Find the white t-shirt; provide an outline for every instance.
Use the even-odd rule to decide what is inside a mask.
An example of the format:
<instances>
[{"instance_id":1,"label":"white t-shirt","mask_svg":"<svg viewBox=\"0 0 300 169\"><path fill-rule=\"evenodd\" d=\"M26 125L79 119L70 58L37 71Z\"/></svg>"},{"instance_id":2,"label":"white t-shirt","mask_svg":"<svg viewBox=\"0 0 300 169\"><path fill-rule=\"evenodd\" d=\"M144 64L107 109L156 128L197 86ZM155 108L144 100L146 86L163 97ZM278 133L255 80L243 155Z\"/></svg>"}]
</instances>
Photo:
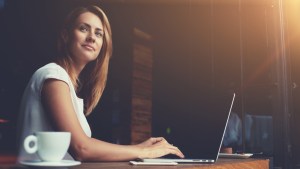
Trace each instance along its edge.
<instances>
[{"instance_id":1,"label":"white t-shirt","mask_svg":"<svg viewBox=\"0 0 300 169\"><path fill-rule=\"evenodd\" d=\"M19 161L28 160L36 160L40 158L35 154L29 154L24 150L23 146L23 142L26 136L33 134L39 131L54 131L54 129L50 122L42 105L41 98L41 93L43 85L46 79L57 79L65 82L69 86L73 107L75 111L81 126L83 130L88 137L91 137L91 131L88 123L83 111L83 99L77 97L74 87L68 74L63 68L55 63L49 63L36 71L31 78L24 92L22 99L20 108L20 112L18 125L18 136L19 152L18 159ZM68 153L64 159L73 159Z\"/></svg>"}]
</instances>

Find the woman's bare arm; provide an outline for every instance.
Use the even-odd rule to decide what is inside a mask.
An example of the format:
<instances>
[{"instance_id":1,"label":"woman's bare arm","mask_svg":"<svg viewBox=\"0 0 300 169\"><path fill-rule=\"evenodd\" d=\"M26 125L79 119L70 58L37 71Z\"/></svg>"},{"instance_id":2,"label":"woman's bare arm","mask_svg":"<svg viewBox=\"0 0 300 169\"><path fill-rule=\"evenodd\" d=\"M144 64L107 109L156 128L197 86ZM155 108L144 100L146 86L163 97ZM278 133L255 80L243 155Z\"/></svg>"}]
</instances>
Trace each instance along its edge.
<instances>
[{"instance_id":1,"label":"woman's bare arm","mask_svg":"<svg viewBox=\"0 0 300 169\"><path fill-rule=\"evenodd\" d=\"M88 137L84 132L77 118L72 102L70 94L69 87L65 82L59 80L53 79L49 79L45 81L42 92L42 101L45 108L57 130L62 131L67 131L71 132L71 143L70 148L71 152L75 159L82 161L126 161L138 158L154 158L162 156L168 154L174 154L183 157L183 155L178 148L171 145L163 138L152 138L140 144L136 145L120 145L108 143L103 141Z\"/></svg>"}]
</instances>

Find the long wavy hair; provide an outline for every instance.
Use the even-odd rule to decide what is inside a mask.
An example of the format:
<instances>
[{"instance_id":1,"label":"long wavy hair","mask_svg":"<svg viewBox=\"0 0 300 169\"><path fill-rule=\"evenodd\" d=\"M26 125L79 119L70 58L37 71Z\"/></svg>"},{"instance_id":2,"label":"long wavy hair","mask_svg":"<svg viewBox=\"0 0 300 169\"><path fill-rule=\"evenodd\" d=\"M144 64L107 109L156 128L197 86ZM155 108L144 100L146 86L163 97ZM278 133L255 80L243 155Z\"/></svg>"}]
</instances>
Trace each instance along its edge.
<instances>
[{"instance_id":1,"label":"long wavy hair","mask_svg":"<svg viewBox=\"0 0 300 169\"><path fill-rule=\"evenodd\" d=\"M89 115L96 106L100 99L105 87L107 79L109 60L112 54L112 37L111 28L108 19L106 15L99 7L95 6L90 6L86 7L80 7L73 10L67 17L65 21L61 30L61 33L58 39L58 54L55 62L66 70L70 77L75 89L78 96L84 99L84 113L86 116ZM87 64L78 77L76 75L73 65L73 60L68 49L68 43L64 39L64 33L67 33L70 37L75 24L78 17L85 12L90 12L94 14L99 17L102 22L103 26L104 35L103 36L103 44L97 59Z\"/></svg>"}]
</instances>

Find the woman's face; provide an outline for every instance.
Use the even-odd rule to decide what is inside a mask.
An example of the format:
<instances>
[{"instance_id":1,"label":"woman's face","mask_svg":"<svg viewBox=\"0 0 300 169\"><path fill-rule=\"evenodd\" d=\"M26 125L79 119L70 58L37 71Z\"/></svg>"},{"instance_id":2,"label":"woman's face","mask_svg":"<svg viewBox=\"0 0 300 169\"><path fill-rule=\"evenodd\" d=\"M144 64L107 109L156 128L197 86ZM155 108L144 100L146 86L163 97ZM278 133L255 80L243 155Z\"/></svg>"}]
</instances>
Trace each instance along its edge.
<instances>
[{"instance_id":1,"label":"woman's face","mask_svg":"<svg viewBox=\"0 0 300 169\"><path fill-rule=\"evenodd\" d=\"M74 60L78 67L79 66L84 66L91 61L95 60L99 54L102 47L103 41L103 26L102 22L98 16L90 12L86 12L79 15L79 16L76 21L75 26L71 32L70 42L69 47L70 53Z\"/></svg>"}]
</instances>

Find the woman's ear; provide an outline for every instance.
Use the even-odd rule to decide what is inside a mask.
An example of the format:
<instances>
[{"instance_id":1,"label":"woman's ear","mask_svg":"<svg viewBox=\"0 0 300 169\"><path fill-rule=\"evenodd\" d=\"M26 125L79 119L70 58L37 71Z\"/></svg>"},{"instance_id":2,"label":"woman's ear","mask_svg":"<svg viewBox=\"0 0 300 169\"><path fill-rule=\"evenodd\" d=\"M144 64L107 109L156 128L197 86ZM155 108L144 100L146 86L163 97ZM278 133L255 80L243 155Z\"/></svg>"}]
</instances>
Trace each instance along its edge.
<instances>
[{"instance_id":1,"label":"woman's ear","mask_svg":"<svg viewBox=\"0 0 300 169\"><path fill-rule=\"evenodd\" d=\"M64 43L67 43L69 38L68 36L68 32L64 29L61 33L61 37L62 37Z\"/></svg>"}]
</instances>

